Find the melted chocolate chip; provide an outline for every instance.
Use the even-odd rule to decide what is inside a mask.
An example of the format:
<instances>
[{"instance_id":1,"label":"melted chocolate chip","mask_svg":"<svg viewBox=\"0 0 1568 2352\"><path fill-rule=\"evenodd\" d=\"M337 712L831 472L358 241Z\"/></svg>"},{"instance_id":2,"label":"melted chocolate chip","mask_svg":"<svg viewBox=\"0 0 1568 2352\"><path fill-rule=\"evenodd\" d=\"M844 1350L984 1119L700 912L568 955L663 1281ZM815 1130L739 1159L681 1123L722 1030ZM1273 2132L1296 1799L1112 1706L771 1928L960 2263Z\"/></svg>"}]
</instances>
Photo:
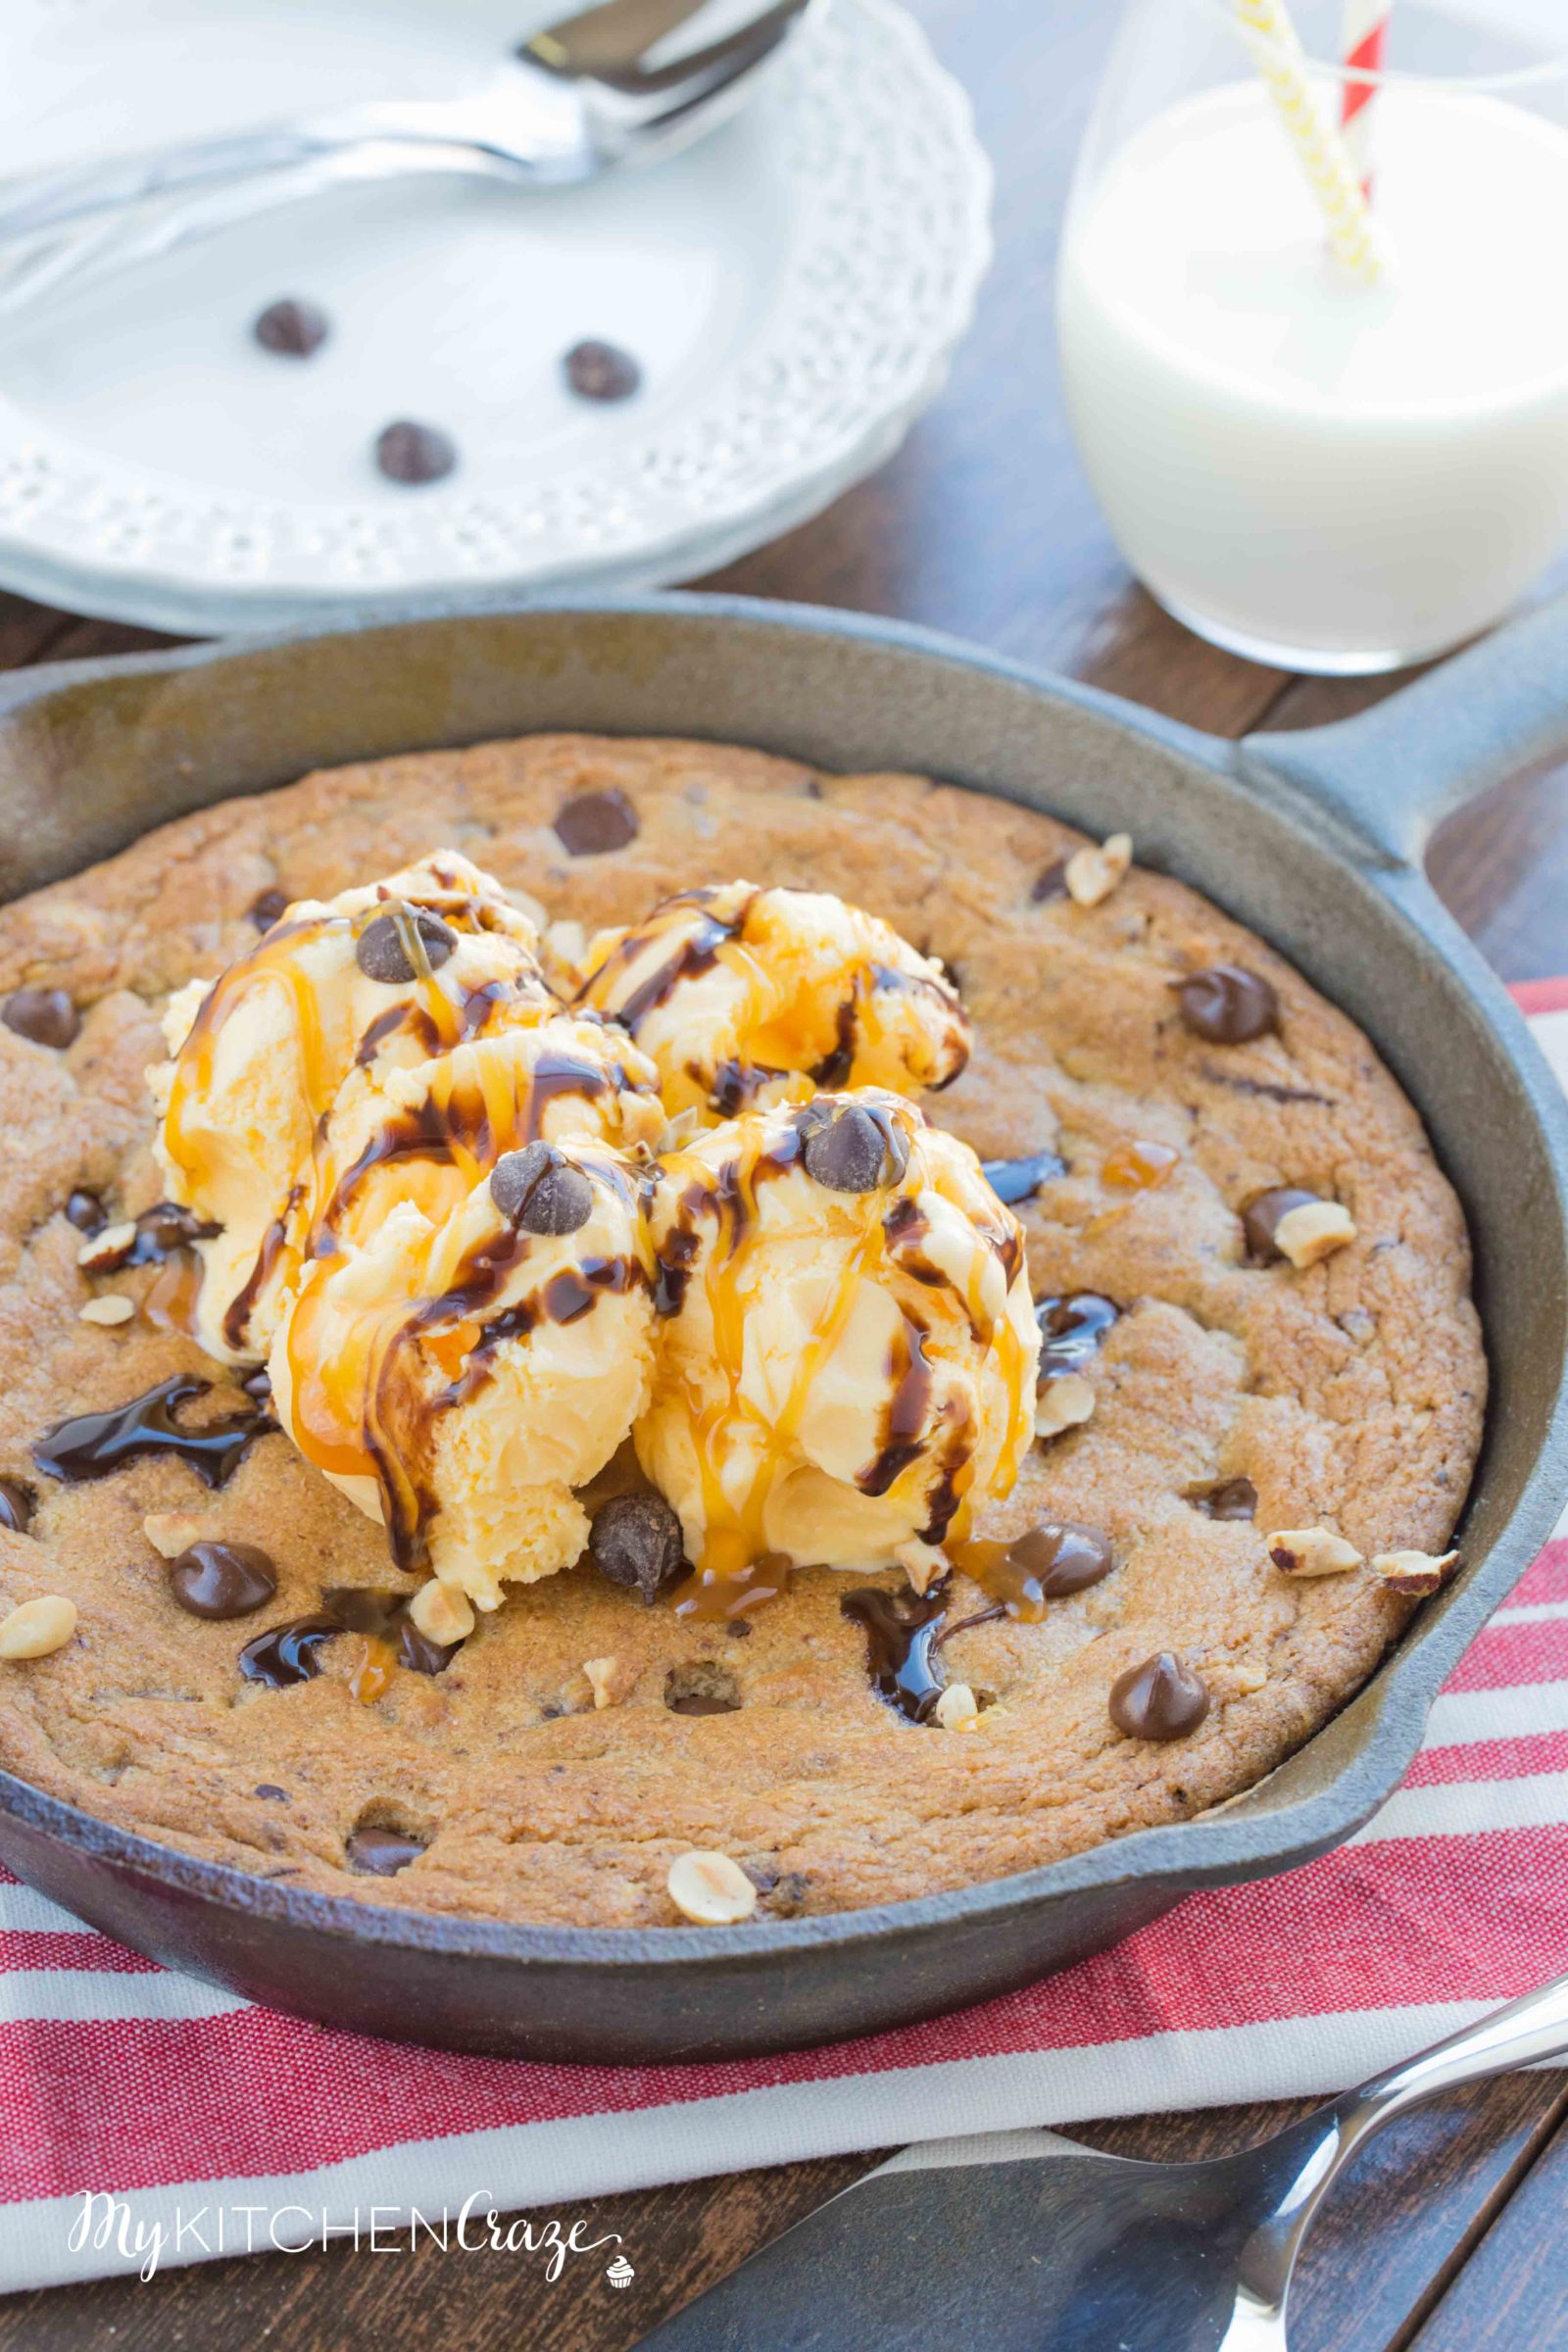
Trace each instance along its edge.
<instances>
[{"instance_id":1,"label":"melted chocolate chip","mask_svg":"<svg viewBox=\"0 0 1568 2352\"><path fill-rule=\"evenodd\" d=\"M31 1448L34 1460L47 1475L74 1484L106 1477L140 1455L170 1453L186 1462L210 1489L222 1487L256 1440L277 1425L254 1410L228 1415L197 1428L182 1428L174 1418L177 1407L208 1393L210 1383L183 1373L109 1411L71 1417L53 1426Z\"/></svg>"},{"instance_id":2,"label":"melted chocolate chip","mask_svg":"<svg viewBox=\"0 0 1568 2352\"><path fill-rule=\"evenodd\" d=\"M263 1685L277 1690L312 1679L320 1672L322 1649L346 1629L335 1615L312 1614L269 1629L244 1645L238 1656L238 1669L243 1678Z\"/></svg>"},{"instance_id":3,"label":"melted chocolate chip","mask_svg":"<svg viewBox=\"0 0 1568 2352\"><path fill-rule=\"evenodd\" d=\"M1275 1188L1256 1195L1244 1205L1242 1216L1249 1251L1254 1259L1266 1263L1283 1257L1275 1239L1278 1227L1288 1213L1298 1207L1316 1204L1320 1197L1302 1188Z\"/></svg>"},{"instance_id":4,"label":"melted chocolate chip","mask_svg":"<svg viewBox=\"0 0 1568 2352\"><path fill-rule=\"evenodd\" d=\"M671 1667L665 1677L664 1703L669 1710L685 1716L701 1717L736 1711L744 1704L739 1684L732 1672L714 1660L701 1660Z\"/></svg>"},{"instance_id":5,"label":"melted chocolate chip","mask_svg":"<svg viewBox=\"0 0 1568 2352\"><path fill-rule=\"evenodd\" d=\"M245 1374L239 1381L240 1388L262 1407L270 1408L273 1394L270 1370L264 1365Z\"/></svg>"},{"instance_id":6,"label":"melted chocolate chip","mask_svg":"<svg viewBox=\"0 0 1568 2352\"><path fill-rule=\"evenodd\" d=\"M752 1624L744 1618L737 1618L726 1621L725 1631L728 1638L737 1639L750 1638L754 1630Z\"/></svg>"},{"instance_id":7,"label":"melted chocolate chip","mask_svg":"<svg viewBox=\"0 0 1568 2352\"><path fill-rule=\"evenodd\" d=\"M982 1172L1000 1200L1007 1204L1015 1204L1034 1197L1046 1183L1054 1181L1065 1172L1065 1162L1054 1152L1042 1151L1033 1154L1011 1159L989 1160L982 1163Z\"/></svg>"},{"instance_id":8,"label":"melted chocolate chip","mask_svg":"<svg viewBox=\"0 0 1568 2352\"><path fill-rule=\"evenodd\" d=\"M68 1221L85 1236L90 1238L100 1232L109 1221L107 1212L97 1194L77 1188L69 1195L64 1204L64 1213Z\"/></svg>"},{"instance_id":9,"label":"melted chocolate chip","mask_svg":"<svg viewBox=\"0 0 1568 2352\"><path fill-rule=\"evenodd\" d=\"M207 1620L226 1620L249 1614L274 1596L277 1573L270 1556L259 1547L248 1544L199 1541L177 1556L170 1565L169 1582L173 1598L190 1614Z\"/></svg>"},{"instance_id":10,"label":"melted chocolate chip","mask_svg":"<svg viewBox=\"0 0 1568 2352\"><path fill-rule=\"evenodd\" d=\"M1113 1725L1129 1737L1155 1741L1169 1741L1189 1734L1202 1722L1210 1708L1210 1692L1200 1678L1175 1653L1163 1650L1124 1673L1112 1687L1107 1704Z\"/></svg>"},{"instance_id":11,"label":"melted chocolate chip","mask_svg":"<svg viewBox=\"0 0 1568 2352\"><path fill-rule=\"evenodd\" d=\"M1244 1476L1189 1491L1185 1498L1202 1514L1219 1521L1251 1521L1255 1516L1257 1494L1252 1482Z\"/></svg>"},{"instance_id":12,"label":"melted chocolate chip","mask_svg":"<svg viewBox=\"0 0 1568 2352\"><path fill-rule=\"evenodd\" d=\"M849 1104L809 1128L802 1154L808 1173L825 1188L848 1194L864 1194L899 1181L907 1165L908 1146L901 1128L891 1119L882 1119L862 1104Z\"/></svg>"},{"instance_id":13,"label":"melted chocolate chip","mask_svg":"<svg viewBox=\"0 0 1568 2352\"><path fill-rule=\"evenodd\" d=\"M861 1626L866 1635L868 1671L876 1693L914 1724L928 1720L946 1684L932 1662L944 1620L946 1591L939 1583L922 1595L869 1587L854 1591L840 1598L841 1613Z\"/></svg>"},{"instance_id":14,"label":"melted chocolate chip","mask_svg":"<svg viewBox=\"0 0 1568 2352\"><path fill-rule=\"evenodd\" d=\"M1279 1004L1270 982L1239 965L1219 964L1190 973L1174 985L1183 1020L1194 1033L1211 1044L1232 1045L1252 1040L1279 1027Z\"/></svg>"},{"instance_id":15,"label":"melted chocolate chip","mask_svg":"<svg viewBox=\"0 0 1568 2352\"><path fill-rule=\"evenodd\" d=\"M635 1493L612 1497L594 1515L589 1542L590 1554L602 1574L614 1585L639 1591L645 1604L652 1604L660 1592L679 1575L685 1562L682 1526L672 1507L660 1494Z\"/></svg>"},{"instance_id":16,"label":"melted chocolate chip","mask_svg":"<svg viewBox=\"0 0 1568 2352\"><path fill-rule=\"evenodd\" d=\"M417 1859L426 1849L423 1841L407 1833L381 1827L368 1826L352 1831L345 1842L345 1852L349 1868L357 1873L384 1876L396 1874Z\"/></svg>"},{"instance_id":17,"label":"melted chocolate chip","mask_svg":"<svg viewBox=\"0 0 1568 2352\"><path fill-rule=\"evenodd\" d=\"M457 444L438 428L413 420L399 419L386 426L377 438L374 449L376 463L384 477L405 486L422 486L451 474L458 463Z\"/></svg>"},{"instance_id":18,"label":"melted chocolate chip","mask_svg":"<svg viewBox=\"0 0 1568 2352\"><path fill-rule=\"evenodd\" d=\"M33 1043L60 1051L69 1047L79 1033L80 1018L70 996L64 990L29 987L15 991L0 1007L0 1019L17 1034Z\"/></svg>"},{"instance_id":19,"label":"melted chocolate chip","mask_svg":"<svg viewBox=\"0 0 1568 2352\"><path fill-rule=\"evenodd\" d=\"M271 1784L262 1784L254 1788L252 1793L256 1798L276 1801L288 1801L288 1792L279 1786Z\"/></svg>"},{"instance_id":20,"label":"melted chocolate chip","mask_svg":"<svg viewBox=\"0 0 1568 2352\"><path fill-rule=\"evenodd\" d=\"M402 986L413 982L417 976L412 935L416 935L430 971L446 963L457 946L457 934L441 917L427 908L405 906L375 916L359 935L355 947L356 961L366 977L381 984Z\"/></svg>"},{"instance_id":21,"label":"melted chocolate chip","mask_svg":"<svg viewBox=\"0 0 1568 2352\"><path fill-rule=\"evenodd\" d=\"M1026 1532L1009 1546L1004 1561L1004 1571L1033 1587L1041 1599L1066 1596L1096 1584L1109 1574L1113 1565L1111 1543L1102 1530L1079 1523L1047 1521Z\"/></svg>"},{"instance_id":22,"label":"melted chocolate chip","mask_svg":"<svg viewBox=\"0 0 1568 2352\"><path fill-rule=\"evenodd\" d=\"M113 1268L161 1263L181 1249L217 1235L222 1229L215 1222L200 1220L187 1205L163 1200L142 1211L135 1220L135 1235L122 1253L117 1253Z\"/></svg>"},{"instance_id":23,"label":"melted chocolate chip","mask_svg":"<svg viewBox=\"0 0 1568 2352\"><path fill-rule=\"evenodd\" d=\"M564 804L554 818L554 830L567 853L575 857L604 855L622 848L636 838L641 825L636 809L620 790L612 788L580 794Z\"/></svg>"},{"instance_id":24,"label":"melted chocolate chip","mask_svg":"<svg viewBox=\"0 0 1568 2352\"><path fill-rule=\"evenodd\" d=\"M637 361L623 349L601 339L584 339L565 352L561 363L569 389L580 398L602 402L614 402L630 397L639 389L643 373Z\"/></svg>"},{"instance_id":25,"label":"melted chocolate chip","mask_svg":"<svg viewBox=\"0 0 1568 2352\"><path fill-rule=\"evenodd\" d=\"M276 355L302 359L311 357L329 336L330 322L326 313L317 304L295 298L283 298L271 304L259 315L253 325L253 337L264 348Z\"/></svg>"},{"instance_id":26,"label":"melted chocolate chip","mask_svg":"<svg viewBox=\"0 0 1568 2352\"><path fill-rule=\"evenodd\" d=\"M279 920L290 902L286 893L280 888L273 886L262 891L252 903L247 911L250 920L257 930L264 933Z\"/></svg>"},{"instance_id":27,"label":"melted chocolate chip","mask_svg":"<svg viewBox=\"0 0 1568 2352\"><path fill-rule=\"evenodd\" d=\"M1037 877L1030 891L1031 903L1040 904L1067 896L1066 861L1064 857L1046 866Z\"/></svg>"},{"instance_id":28,"label":"melted chocolate chip","mask_svg":"<svg viewBox=\"0 0 1568 2352\"><path fill-rule=\"evenodd\" d=\"M21 1534L28 1529L33 1514L34 1498L30 1491L22 1483L10 1478L0 1478L0 1529Z\"/></svg>"},{"instance_id":29,"label":"melted chocolate chip","mask_svg":"<svg viewBox=\"0 0 1568 2352\"><path fill-rule=\"evenodd\" d=\"M1039 1371L1040 1382L1077 1368L1097 1353L1104 1335L1121 1312L1115 1302L1102 1294L1089 1292L1041 1298L1036 1303L1036 1315L1043 1336Z\"/></svg>"},{"instance_id":30,"label":"melted chocolate chip","mask_svg":"<svg viewBox=\"0 0 1568 2352\"><path fill-rule=\"evenodd\" d=\"M540 1237L564 1236L581 1229L593 1212L593 1192L589 1178L551 1147L537 1141L518 1151L507 1153L497 1163L490 1176L491 1200L500 1213L524 1230Z\"/></svg>"}]
</instances>

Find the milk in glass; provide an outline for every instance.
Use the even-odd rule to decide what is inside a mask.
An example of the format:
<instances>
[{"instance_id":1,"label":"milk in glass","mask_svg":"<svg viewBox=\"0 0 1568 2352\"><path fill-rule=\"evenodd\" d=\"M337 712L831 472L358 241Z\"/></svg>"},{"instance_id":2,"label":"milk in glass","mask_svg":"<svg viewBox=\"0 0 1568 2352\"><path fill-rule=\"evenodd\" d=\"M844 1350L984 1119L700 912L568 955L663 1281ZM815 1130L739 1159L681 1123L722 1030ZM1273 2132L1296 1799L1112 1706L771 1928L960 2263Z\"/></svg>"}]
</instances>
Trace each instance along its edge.
<instances>
[{"instance_id":1,"label":"milk in glass","mask_svg":"<svg viewBox=\"0 0 1568 2352\"><path fill-rule=\"evenodd\" d=\"M1059 333L1069 414L1092 484L1127 560L1163 603L1223 643L1329 668L1373 668L1444 650L1498 618L1568 536L1568 132L1498 96L1393 83L1377 97L1375 217L1388 266L1372 288L1350 282L1328 255L1321 218L1260 85L1239 80L1186 101L1140 129L1073 209L1059 277Z\"/></svg>"}]
</instances>

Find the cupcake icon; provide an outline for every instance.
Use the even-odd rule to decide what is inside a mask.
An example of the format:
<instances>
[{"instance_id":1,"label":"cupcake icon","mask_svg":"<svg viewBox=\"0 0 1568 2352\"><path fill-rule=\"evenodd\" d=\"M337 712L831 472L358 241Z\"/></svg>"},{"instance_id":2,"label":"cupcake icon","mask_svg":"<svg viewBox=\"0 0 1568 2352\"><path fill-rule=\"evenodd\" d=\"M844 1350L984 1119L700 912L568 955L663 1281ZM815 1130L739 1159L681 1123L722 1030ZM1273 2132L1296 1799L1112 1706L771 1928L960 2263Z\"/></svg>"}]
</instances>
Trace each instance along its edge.
<instances>
[{"instance_id":1,"label":"cupcake icon","mask_svg":"<svg viewBox=\"0 0 1568 2352\"><path fill-rule=\"evenodd\" d=\"M617 2255L607 2268L606 2277L614 2289L623 2289L627 2287L635 2276L634 2268L623 2255Z\"/></svg>"}]
</instances>

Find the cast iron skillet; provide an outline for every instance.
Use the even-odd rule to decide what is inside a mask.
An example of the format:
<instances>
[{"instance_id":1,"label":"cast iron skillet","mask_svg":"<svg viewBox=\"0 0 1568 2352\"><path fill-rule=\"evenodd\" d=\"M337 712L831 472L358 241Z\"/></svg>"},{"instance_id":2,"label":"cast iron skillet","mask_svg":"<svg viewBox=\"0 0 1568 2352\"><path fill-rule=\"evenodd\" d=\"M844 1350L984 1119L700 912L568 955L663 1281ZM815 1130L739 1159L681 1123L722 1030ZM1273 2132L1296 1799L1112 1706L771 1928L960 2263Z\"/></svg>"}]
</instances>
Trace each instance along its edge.
<instances>
[{"instance_id":1,"label":"cast iron skillet","mask_svg":"<svg viewBox=\"0 0 1568 2352\"><path fill-rule=\"evenodd\" d=\"M1319 1855L1362 1824L1404 1773L1440 1683L1548 1533L1567 1486L1568 1112L1507 997L1433 896L1418 866L1426 829L1450 805L1568 741L1568 608L1527 619L1365 716L1338 727L1228 745L941 638L885 622L729 599L665 597L437 615L19 674L0 685L0 897L21 892L117 850L151 824L231 794L287 782L309 766L545 728L710 736L847 769L912 768L1011 798L1103 832L1129 828L1141 859L1186 878L1273 943L1371 1035L1420 1107L1469 1216L1494 1382L1488 1436L1463 1529L1465 1571L1419 1618L1368 1688L1267 1782L1224 1809L1002 1881L899 1905L727 1931L573 1931L440 1918L291 1890L139 1840L0 1774L0 1856L30 1884L141 1951L282 2008L372 2034L550 2060L639 2061L730 2057L859 2034L1005 1991L1122 1937L1200 1886L1264 1876Z\"/></svg>"}]
</instances>

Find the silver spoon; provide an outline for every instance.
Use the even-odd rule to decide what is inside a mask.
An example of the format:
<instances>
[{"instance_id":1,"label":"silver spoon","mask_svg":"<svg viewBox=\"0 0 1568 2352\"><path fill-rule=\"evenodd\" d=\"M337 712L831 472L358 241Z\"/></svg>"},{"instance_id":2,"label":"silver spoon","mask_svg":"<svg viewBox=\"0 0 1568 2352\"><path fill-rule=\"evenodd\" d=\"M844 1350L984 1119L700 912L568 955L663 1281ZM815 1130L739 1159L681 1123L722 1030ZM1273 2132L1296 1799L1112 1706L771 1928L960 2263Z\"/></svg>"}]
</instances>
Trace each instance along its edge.
<instances>
[{"instance_id":1,"label":"silver spoon","mask_svg":"<svg viewBox=\"0 0 1568 2352\"><path fill-rule=\"evenodd\" d=\"M538 186L576 183L627 165L656 160L705 134L748 98L793 29L825 0L776 0L759 15L662 65L648 60L675 29L711 11L714 0L610 0L533 36L482 85L457 98L355 105L136 154L113 157L0 183L0 308L13 309L84 273L160 253L256 214L336 185L427 172L471 174Z\"/></svg>"},{"instance_id":2,"label":"silver spoon","mask_svg":"<svg viewBox=\"0 0 1568 2352\"><path fill-rule=\"evenodd\" d=\"M934 2148L912 2169L879 2171L828 2202L643 2341L662 2352L925 2352L923 2347L973 2342L992 2352L1287 2352L1285 2309L1292 2272L1304 2235L1326 2193L1366 2140L1395 2117L1446 2088L1568 2053L1568 1977L1470 2026L1244 2154L1199 2164L1148 2164L1073 2148L1003 2162L943 2162Z\"/></svg>"}]
</instances>

